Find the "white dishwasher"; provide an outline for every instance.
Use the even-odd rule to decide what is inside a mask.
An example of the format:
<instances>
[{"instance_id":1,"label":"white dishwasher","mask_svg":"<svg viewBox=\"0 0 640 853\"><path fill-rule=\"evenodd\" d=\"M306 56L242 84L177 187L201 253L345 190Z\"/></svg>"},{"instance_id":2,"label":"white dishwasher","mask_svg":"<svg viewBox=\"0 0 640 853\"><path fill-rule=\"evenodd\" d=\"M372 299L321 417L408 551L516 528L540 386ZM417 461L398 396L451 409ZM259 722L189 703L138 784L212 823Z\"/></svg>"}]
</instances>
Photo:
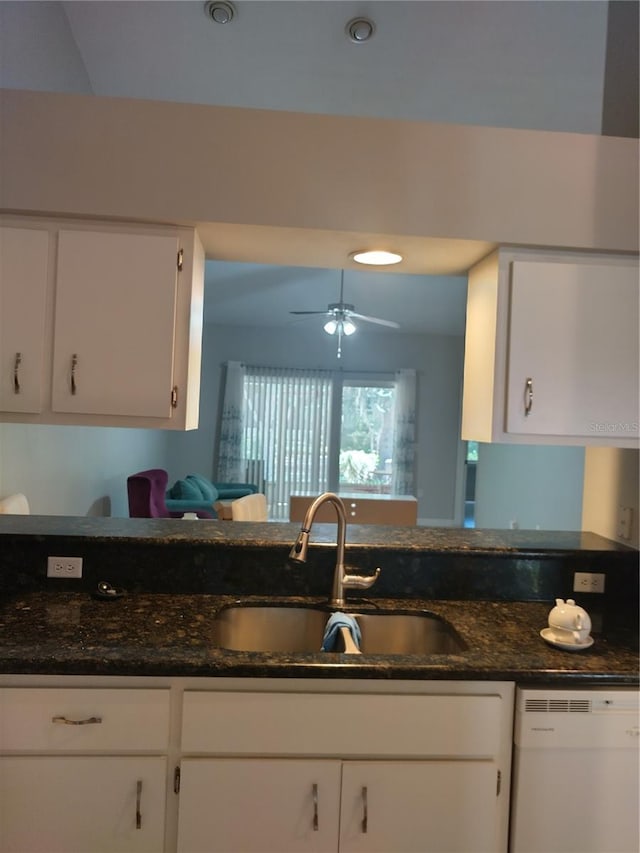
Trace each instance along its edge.
<instances>
[{"instance_id":1,"label":"white dishwasher","mask_svg":"<svg viewBox=\"0 0 640 853\"><path fill-rule=\"evenodd\" d=\"M519 689L516 693L510 846L511 853L636 853L640 850L639 825L639 751L640 735L638 691L633 689Z\"/></svg>"}]
</instances>

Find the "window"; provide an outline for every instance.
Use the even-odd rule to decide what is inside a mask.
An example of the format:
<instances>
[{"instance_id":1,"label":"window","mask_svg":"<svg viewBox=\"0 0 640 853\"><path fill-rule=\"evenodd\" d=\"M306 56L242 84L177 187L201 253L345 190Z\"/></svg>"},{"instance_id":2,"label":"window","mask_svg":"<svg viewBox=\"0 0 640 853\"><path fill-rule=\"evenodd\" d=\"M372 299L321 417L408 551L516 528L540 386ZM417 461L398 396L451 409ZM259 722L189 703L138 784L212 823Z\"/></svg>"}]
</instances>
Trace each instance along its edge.
<instances>
[{"instance_id":1,"label":"window","mask_svg":"<svg viewBox=\"0 0 640 853\"><path fill-rule=\"evenodd\" d=\"M218 463L217 479L221 481L247 481L255 483L266 494L270 520L288 520L290 494L316 495L326 491L411 494L413 486L413 435L415 411L415 372L401 371L394 375L364 377L331 371L243 366L229 362L217 453Z\"/></svg>"},{"instance_id":2,"label":"window","mask_svg":"<svg viewBox=\"0 0 640 853\"><path fill-rule=\"evenodd\" d=\"M372 384L362 381L344 380L342 384L341 405L341 424L339 458L339 491L349 492L391 493L394 444L394 421L395 383L391 381Z\"/></svg>"}]
</instances>

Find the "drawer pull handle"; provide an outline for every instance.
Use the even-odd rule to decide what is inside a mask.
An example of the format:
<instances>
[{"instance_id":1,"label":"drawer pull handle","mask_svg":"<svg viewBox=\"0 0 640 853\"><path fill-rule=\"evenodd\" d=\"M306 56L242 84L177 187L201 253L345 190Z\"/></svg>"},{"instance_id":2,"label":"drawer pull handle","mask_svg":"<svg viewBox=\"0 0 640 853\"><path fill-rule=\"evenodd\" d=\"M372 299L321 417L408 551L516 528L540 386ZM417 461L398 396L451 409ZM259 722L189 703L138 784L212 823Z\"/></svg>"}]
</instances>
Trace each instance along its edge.
<instances>
[{"instance_id":1,"label":"drawer pull handle","mask_svg":"<svg viewBox=\"0 0 640 853\"><path fill-rule=\"evenodd\" d=\"M78 357L76 353L73 353L71 361L71 376L70 380L71 386L71 394L76 396L77 390L76 375L76 371L78 363Z\"/></svg>"},{"instance_id":2,"label":"drawer pull handle","mask_svg":"<svg viewBox=\"0 0 640 853\"><path fill-rule=\"evenodd\" d=\"M318 784L313 784L312 788L313 804L314 808L313 821L313 831L318 831L319 827L318 804Z\"/></svg>"},{"instance_id":3,"label":"drawer pull handle","mask_svg":"<svg viewBox=\"0 0 640 853\"><path fill-rule=\"evenodd\" d=\"M363 785L362 790L363 816L361 825L362 833L367 833L368 829L368 812L367 791L367 787Z\"/></svg>"},{"instance_id":4,"label":"drawer pull handle","mask_svg":"<svg viewBox=\"0 0 640 853\"><path fill-rule=\"evenodd\" d=\"M533 380L531 377L527 377L525 384L525 391L524 395L525 401L524 414L526 418L531 414L533 403Z\"/></svg>"},{"instance_id":5,"label":"drawer pull handle","mask_svg":"<svg viewBox=\"0 0 640 853\"><path fill-rule=\"evenodd\" d=\"M138 830L142 828L141 800L142 794L142 780L138 780L136 788L136 829Z\"/></svg>"},{"instance_id":6,"label":"drawer pull handle","mask_svg":"<svg viewBox=\"0 0 640 853\"><path fill-rule=\"evenodd\" d=\"M21 363L22 359L22 355L20 352L16 352L15 356L13 376L14 392L16 395L21 393L21 388L19 376L19 370Z\"/></svg>"},{"instance_id":7,"label":"drawer pull handle","mask_svg":"<svg viewBox=\"0 0 640 853\"><path fill-rule=\"evenodd\" d=\"M94 716L85 719L75 720L70 719L64 716L54 716L51 721L55 724L76 725L102 724L102 718Z\"/></svg>"}]
</instances>

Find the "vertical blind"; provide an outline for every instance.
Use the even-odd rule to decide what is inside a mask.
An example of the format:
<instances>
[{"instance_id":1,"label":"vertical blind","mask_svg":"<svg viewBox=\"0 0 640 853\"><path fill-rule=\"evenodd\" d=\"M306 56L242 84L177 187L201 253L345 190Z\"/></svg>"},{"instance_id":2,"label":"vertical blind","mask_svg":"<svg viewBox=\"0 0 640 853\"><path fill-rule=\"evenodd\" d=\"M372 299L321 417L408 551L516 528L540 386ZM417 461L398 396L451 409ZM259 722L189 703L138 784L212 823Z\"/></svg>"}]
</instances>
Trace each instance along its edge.
<instances>
[{"instance_id":1,"label":"vertical blind","mask_svg":"<svg viewBox=\"0 0 640 853\"><path fill-rule=\"evenodd\" d=\"M317 495L337 486L337 460L340 453L340 436L332 433L332 415L339 419L342 411L341 393L336 395L334 390L343 388L343 378L331 371L250 366L228 361L217 449L217 480L224 482L252 482L266 495L270 520L289 520L289 496L296 494ZM411 495L414 491L416 391L416 375L414 370L396 371L393 381L395 389L393 458L392 463L392 492ZM337 409L332 413L332 399Z\"/></svg>"},{"instance_id":2,"label":"vertical blind","mask_svg":"<svg viewBox=\"0 0 640 853\"><path fill-rule=\"evenodd\" d=\"M318 494L328 489L329 441L331 414L332 374L328 371L245 366L243 408L243 452L248 472L260 466L269 508L269 517L274 520L289 520L289 498L291 494Z\"/></svg>"}]
</instances>

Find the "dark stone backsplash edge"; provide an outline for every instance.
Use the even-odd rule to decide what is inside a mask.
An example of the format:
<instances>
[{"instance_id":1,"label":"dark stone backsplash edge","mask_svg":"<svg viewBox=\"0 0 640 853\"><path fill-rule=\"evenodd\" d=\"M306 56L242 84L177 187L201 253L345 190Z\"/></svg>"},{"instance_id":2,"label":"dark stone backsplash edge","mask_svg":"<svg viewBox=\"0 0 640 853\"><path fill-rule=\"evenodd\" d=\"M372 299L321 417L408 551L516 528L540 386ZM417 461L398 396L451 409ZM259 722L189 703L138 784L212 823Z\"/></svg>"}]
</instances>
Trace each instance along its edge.
<instances>
[{"instance_id":1,"label":"dark stone backsplash edge","mask_svg":"<svg viewBox=\"0 0 640 853\"><path fill-rule=\"evenodd\" d=\"M29 516L0 516L0 593L41 589L52 592L91 591L102 579L131 592L181 593L227 595L328 595L335 563L335 524L314 526L308 562L303 565L289 565L287 555L300 525L294 524L256 524L128 519L77 519ZM551 602L557 597L573 597L591 611L623 611L627 623L638 624L638 552L594 534L539 531L463 531L446 528L401 528L353 525L347 529L347 564L367 575L380 565L383 572L368 597ZM46 560L48 555L84 557L83 578L77 581L46 578ZM602 572L606 577L604 596L573 593L574 571Z\"/></svg>"}]
</instances>

